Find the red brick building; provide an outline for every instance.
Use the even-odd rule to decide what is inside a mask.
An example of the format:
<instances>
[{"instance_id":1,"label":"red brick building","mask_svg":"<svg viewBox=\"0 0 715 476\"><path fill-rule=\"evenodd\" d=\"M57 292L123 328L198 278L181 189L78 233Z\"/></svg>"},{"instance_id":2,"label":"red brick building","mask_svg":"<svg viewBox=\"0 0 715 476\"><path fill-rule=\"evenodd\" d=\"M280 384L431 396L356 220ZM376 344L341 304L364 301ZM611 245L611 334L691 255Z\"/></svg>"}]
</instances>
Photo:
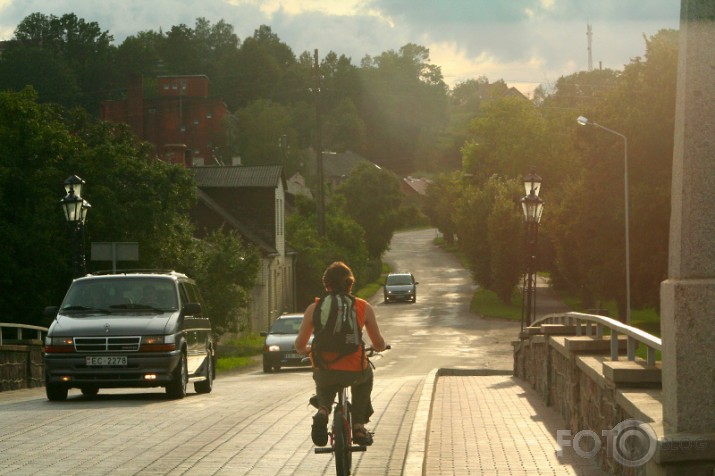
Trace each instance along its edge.
<instances>
[{"instance_id":1,"label":"red brick building","mask_svg":"<svg viewBox=\"0 0 715 476\"><path fill-rule=\"evenodd\" d=\"M119 101L103 101L101 108L101 119L129 124L139 139L154 144L158 158L166 161L186 166L219 165L214 153L215 148L222 144L222 120L228 113L227 105L221 100L209 97L209 78L204 75L187 75L183 76L158 76L158 98L144 99L142 78L138 77L132 80L129 86L126 99Z\"/></svg>"}]
</instances>

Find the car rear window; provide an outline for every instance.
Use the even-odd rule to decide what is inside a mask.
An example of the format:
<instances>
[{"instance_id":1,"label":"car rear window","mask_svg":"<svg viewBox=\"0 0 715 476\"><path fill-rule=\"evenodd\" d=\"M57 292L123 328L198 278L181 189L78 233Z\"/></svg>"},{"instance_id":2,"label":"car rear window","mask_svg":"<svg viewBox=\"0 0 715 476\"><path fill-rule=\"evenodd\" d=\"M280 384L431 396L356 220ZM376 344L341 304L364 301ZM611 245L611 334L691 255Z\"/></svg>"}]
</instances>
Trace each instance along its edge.
<instances>
[{"instance_id":1,"label":"car rear window","mask_svg":"<svg viewBox=\"0 0 715 476\"><path fill-rule=\"evenodd\" d=\"M298 334L301 325L302 318L289 318L287 319L279 319L274 322L271 328L271 334Z\"/></svg>"},{"instance_id":2,"label":"car rear window","mask_svg":"<svg viewBox=\"0 0 715 476\"><path fill-rule=\"evenodd\" d=\"M390 285L408 285L412 284L412 277L409 275L393 275L387 277L386 283Z\"/></svg>"}]
</instances>

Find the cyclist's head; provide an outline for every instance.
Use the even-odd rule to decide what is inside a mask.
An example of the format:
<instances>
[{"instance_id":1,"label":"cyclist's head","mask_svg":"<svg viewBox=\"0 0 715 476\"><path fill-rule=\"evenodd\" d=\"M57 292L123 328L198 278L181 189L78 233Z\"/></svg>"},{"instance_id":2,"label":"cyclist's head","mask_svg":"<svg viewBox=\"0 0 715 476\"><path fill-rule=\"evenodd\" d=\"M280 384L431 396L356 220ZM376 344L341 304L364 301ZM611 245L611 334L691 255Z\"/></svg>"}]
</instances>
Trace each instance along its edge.
<instances>
[{"instance_id":1,"label":"cyclist's head","mask_svg":"<svg viewBox=\"0 0 715 476\"><path fill-rule=\"evenodd\" d=\"M355 279L351 269L344 263L339 261L333 263L326 268L323 277L323 282L325 289L331 292L347 294L351 292Z\"/></svg>"}]
</instances>

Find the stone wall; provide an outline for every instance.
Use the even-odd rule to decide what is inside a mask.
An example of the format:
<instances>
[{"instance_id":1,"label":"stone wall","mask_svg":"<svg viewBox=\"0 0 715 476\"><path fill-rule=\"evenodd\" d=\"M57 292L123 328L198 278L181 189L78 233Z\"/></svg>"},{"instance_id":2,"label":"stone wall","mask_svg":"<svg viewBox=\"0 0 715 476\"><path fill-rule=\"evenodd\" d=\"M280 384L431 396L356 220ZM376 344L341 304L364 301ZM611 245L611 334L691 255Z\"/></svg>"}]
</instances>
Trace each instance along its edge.
<instances>
[{"instance_id":1,"label":"stone wall","mask_svg":"<svg viewBox=\"0 0 715 476\"><path fill-rule=\"evenodd\" d=\"M639 394L644 393L657 400L660 389L660 374L653 376L642 361L628 362L624 357L615 363L610 360L609 343L607 338L584 337L555 335L529 335L514 344L514 375L530 383L546 403L561 414L572 437L585 430L600 436L600 450L596 455L601 465L609 474L630 476L644 473L644 467L632 467L620 464L612 455L612 443L603 434L625 420L635 419L658 428L662 417L652 405L645 410L639 402ZM583 451L591 451L597 443L590 438L582 438L580 442ZM625 341L621 347L625 354ZM617 368L619 372L613 372L612 368Z\"/></svg>"},{"instance_id":2,"label":"stone wall","mask_svg":"<svg viewBox=\"0 0 715 476\"><path fill-rule=\"evenodd\" d=\"M6 344L0 346L0 391L14 390L18 389L44 386L44 366L41 341L37 340L29 340L14 344Z\"/></svg>"}]
</instances>

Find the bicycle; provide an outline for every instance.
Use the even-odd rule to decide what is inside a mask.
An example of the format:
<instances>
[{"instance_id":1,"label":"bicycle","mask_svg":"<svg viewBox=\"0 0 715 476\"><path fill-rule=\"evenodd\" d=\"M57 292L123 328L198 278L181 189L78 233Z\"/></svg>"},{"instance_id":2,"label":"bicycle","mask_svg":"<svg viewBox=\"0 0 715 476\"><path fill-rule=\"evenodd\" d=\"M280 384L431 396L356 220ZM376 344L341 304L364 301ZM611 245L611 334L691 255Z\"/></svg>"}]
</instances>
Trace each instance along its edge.
<instances>
[{"instance_id":1,"label":"bicycle","mask_svg":"<svg viewBox=\"0 0 715 476\"><path fill-rule=\"evenodd\" d=\"M354 445L352 438L352 418L351 405L349 395L349 386L341 388L337 394L338 400L333 411L331 431L329 433L330 441L330 445L326 447L315 448L314 452L317 454L327 454L334 453L336 472L336 476L348 476L351 474L352 458L352 452L365 452L368 446L362 445ZM369 358L380 353L371 347L364 350ZM384 350L390 349L389 344Z\"/></svg>"}]
</instances>

